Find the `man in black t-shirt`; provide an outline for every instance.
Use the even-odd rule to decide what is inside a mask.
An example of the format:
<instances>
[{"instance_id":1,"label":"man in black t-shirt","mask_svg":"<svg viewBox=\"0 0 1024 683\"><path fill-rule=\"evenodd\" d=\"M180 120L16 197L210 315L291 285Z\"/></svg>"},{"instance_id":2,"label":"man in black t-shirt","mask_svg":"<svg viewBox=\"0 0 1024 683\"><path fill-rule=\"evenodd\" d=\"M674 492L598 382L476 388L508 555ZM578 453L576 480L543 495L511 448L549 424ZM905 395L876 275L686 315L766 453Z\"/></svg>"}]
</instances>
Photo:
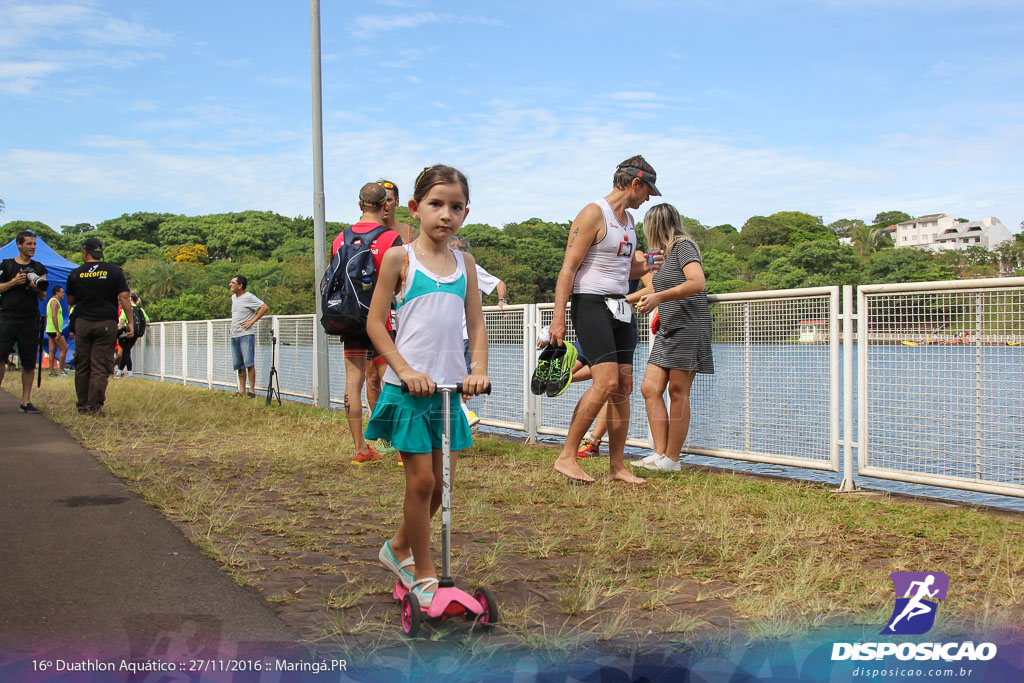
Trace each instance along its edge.
<instances>
[{"instance_id":1,"label":"man in black t-shirt","mask_svg":"<svg viewBox=\"0 0 1024 683\"><path fill-rule=\"evenodd\" d=\"M103 246L98 238L87 238L83 244L82 253L84 264L71 272L67 285L67 298L70 305L75 307L75 318L76 362L75 382L78 412L102 415L109 375L113 372L114 354L118 331L118 302L127 311L131 310L128 286L123 271L117 266L103 261ZM134 337L133 316L127 316L126 337Z\"/></svg>"},{"instance_id":2,"label":"man in black t-shirt","mask_svg":"<svg viewBox=\"0 0 1024 683\"><path fill-rule=\"evenodd\" d=\"M17 233L16 241L19 251L17 257L0 261L0 384L3 380L7 358L17 343L22 370L22 396L19 412L36 414L40 412L30 401L33 374L36 366L40 315L38 305L46 297L46 267L31 258L35 255L37 238L30 230Z\"/></svg>"}]
</instances>

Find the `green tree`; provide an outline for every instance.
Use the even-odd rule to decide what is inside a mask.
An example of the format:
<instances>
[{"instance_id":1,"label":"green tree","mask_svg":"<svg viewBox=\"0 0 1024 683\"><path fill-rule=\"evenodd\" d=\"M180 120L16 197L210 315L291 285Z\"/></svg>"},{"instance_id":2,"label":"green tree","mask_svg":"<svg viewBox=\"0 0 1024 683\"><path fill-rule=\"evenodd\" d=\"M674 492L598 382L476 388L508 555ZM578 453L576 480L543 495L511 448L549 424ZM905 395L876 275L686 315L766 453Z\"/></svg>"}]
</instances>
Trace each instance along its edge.
<instances>
[{"instance_id":1,"label":"green tree","mask_svg":"<svg viewBox=\"0 0 1024 683\"><path fill-rule=\"evenodd\" d=\"M785 257L789 252L789 247L776 245L765 245L754 249L749 255L747 259L747 264L752 274L756 275L767 270L774 261Z\"/></svg>"},{"instance_id":2,"label":"green tree","mask_svg":"<svg viewBox=\"0 0 1024 683\"><path fill-rule=\"evenodd\" d=\"M906 221L910 220L914 217L904 212L900 211L886 211L876 214L873 223L884 227Z\"/></svg>"},{"instance_id":3,"label":"green tree","mask_svg":"<svg viewBox=\"0 0 1024 683\"><path fill-rule=\"evenodd\" d=\"M876 252L867 258L864 267L863 283L879 283L925 281L950 279L953 275L953 269L935 260L930 252L909 248L899 249L888 249Z\"/></svg>"},{"instance_id":4,"label":"green tree","mask_svg":"<svg viewBox=\"0 0 1024 683\"><path fill-rule=\"evenodd\" d=\"M729 252L733 252L739 240L740 234L738 230L733 226L729 224L722 224L706 230L701 238L695 238L703 253L712 251Z\"/></svg>"},{"instance_id":5,"label":"green tree","mask_svg":"<svg viewBox=\"0 0 1024 683\"><path fill-rule=\"evenodd\" d=\"M314 242L313 238L299 237L290 237L272 252L272 257L279 261L287 261L297 256L304 257L313 260ZM327 256L331 256L328 251Z\"/></svg>"},{"instance_id":6,"label":"green tree","mask_svg":"<svg viewBox=\"0 0 1024 683\"><path fill-rule=\"evenodd\" d=\"M198 294L181 294L179 296L151 301L145 307L152 320L157 321L196 320L208 319L212 317L211 312L207 306L205 297Z\"/></svg>"},{"instance_id":7,"label":"green tree","mask_svg":"<svg viewBox=\"0 0 1024 683\"><path fill-rule=\"evenodd\" d=\"M7 223L0 227L0 245L6 244L15 238L18 233L25 230L30 230L55 250L63 250L65 243L64 236L58 233L44 223L37 221L15 220Z\"/></svg>"},{"instance_id":8,"label":"green tree","mask_svg":"<svg viewBox=\"0 0 1024 683\"><path fill-rule=\"evenodd\" d=\"M877 225L870 226L862 225L854 228L851 235L856 253L862 258L866 258L871 254L882 249L892 247L893 245L891 234L887 232L881 227Z\"/></svg>"},{"instance_id":9,"label":"green tree","mask_svg":"<svg viewBox=\"0 0 1024 683\"><path fill-rule=\"evenodd\" d=\"M854 229L864 226L864 221L857 219L847 219L843 218L835 221L826 226L831 230L840 238L853 238L851 233Z\"/></svg>"},{"instance_id":10,"label":"green tree","mask_svg":"<svg viewBox=\"0 0 1024 683\"><path fill-rule=\"evenodd\" d=\"M854 285L859 283L861 275L861 263L852 247L840 243L821 240L815 240L800 244L792 248L786 257L791 264L817 279L807 278L804 286L830 285Z\"/></svg>"},{"instance_id":11,"label":"green tree","mask_svg":"<svg viewBox=\"0 0 1024 683\"><path fill-rule=\"evenodd\" d=\"M495 227L485 224L467 224L460 229L458 234L469 241L474 253L477 247L483 247L499 249L505 249L509 247L511 240L503 231Z\"/></svg>"},{"instance_id":12,"label":"green tree","mask_svg":"<svg viewBox=\"0 0 1024 683\"><path fill-rule=\"evenodd\" d=\"M754 248L762 246L779 245L786 245L789 241L789 233L787 227L771 217L753 216L745 222L740 232L740 240L749 247Z\"/></svg>"},{"instance_id":13,"label":"green tree","mask_svg":"<svg viewBox=\"0 0 1024 683\"><path fill-rule=\"evenodd\" d=\"M152 244L159 244L158 230L161 223L175 215L165 213L161 214L148 212L137 212L132 214L123 214L119 218L103 221L96 226L98 232L110 239L125 240L136 240Z\"/></svg>"},{"instance_id":14,"label":"green tree","mask_svg":"<svg viewBox=\"0 0 1024 683\"><path fill-rule=\"evenodd\" d=\"M743 276L744 266L733 254L717 251L706 251L701 254L703 267L707 281L714 281L738 280Z\"/></svg>"},{"instance_id":15,"label":"green tree","mask_svg":"<svg viewBox=\"0 0 1024 683\"><path fill-rule=\"evenodd\" d=\"M162 257L163 248L137 240L111 240L109 246L105 245L104 254L104 259L118 265L123 265L129 261L149 259L158 259Z\"/></svg>"},{"instance_id":16,"label":"green tree","mask_svg":"<svg viewBox=\"0 0 1024 683\"><path fill-rule=\"evenodd\" d=\"M804 286L809 274L802 269L792 264L788 258L780 257L772 262L768 269L757 276L755 283L759 288L771 290L796 288Z\"/></svg>"}]
</instances>

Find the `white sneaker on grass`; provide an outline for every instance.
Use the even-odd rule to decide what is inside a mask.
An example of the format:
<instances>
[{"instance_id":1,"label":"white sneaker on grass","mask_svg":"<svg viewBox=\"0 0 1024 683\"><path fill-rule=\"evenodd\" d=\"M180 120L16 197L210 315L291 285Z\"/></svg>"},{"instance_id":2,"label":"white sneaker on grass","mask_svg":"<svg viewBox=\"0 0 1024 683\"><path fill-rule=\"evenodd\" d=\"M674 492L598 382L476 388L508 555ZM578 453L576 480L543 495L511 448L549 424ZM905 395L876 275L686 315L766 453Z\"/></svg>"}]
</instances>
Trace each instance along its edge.
<instances>
[{"instance_id":1,"label":"white sneaker on grass","mask_svg":"<svg viewBox=\"0 0 1024 683\"><path fill-rule=\"evenodd\" d=\"M647 464L653 462L659 458L664 457L660 454L651 452L652 453L640 459L636 459L629 462L630 465L638 467L646 467Z\"/></svg>"},{"instance_id":2,"label":"white sneaker on grass","mask_svg":"<svg viewBox=\"0 0 1024 683\"><path fill-rule=\"evenodd\" d=\"M659 455L658 458L643 465L645 469L656 471L675 472L681 471L681 463L678 461L674 461L665 455Z\"/></svg>"}]
</instances>

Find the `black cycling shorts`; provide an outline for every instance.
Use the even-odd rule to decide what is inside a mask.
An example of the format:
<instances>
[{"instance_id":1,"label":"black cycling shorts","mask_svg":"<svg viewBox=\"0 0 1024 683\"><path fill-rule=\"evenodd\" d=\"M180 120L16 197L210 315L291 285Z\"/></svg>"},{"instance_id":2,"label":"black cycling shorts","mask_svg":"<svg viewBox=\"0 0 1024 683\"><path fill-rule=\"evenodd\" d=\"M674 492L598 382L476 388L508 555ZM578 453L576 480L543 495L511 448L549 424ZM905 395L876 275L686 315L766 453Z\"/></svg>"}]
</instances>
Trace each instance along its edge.
<instances>
[{"instance_id":1,"label":"black cycling shorts","mask_svg":"<svg viewBox=\"0 0 1024 683\"><path fill-rule=\"evenodd\" d=\"M21 367L26 370L34 370L36 366L38 347L39 322L38 317L11 317L0 314L0 362L6 362L16 343L20 360Z\"/></svg>"},{"instance_id":2,"label":"black cycling shorts","mask_svg":"<svg viewBox=\"0 0 1024 683\"><path fill-rule=\"evenodd\" d=\"M574 293L571 298L570 316L577 336L585 356L589 361L591 366L611 362L623 365L632 365L637 340L634 321L624 322L617 320L604 302L608 295L580 293Z\"/></svg>"}]
</instances>

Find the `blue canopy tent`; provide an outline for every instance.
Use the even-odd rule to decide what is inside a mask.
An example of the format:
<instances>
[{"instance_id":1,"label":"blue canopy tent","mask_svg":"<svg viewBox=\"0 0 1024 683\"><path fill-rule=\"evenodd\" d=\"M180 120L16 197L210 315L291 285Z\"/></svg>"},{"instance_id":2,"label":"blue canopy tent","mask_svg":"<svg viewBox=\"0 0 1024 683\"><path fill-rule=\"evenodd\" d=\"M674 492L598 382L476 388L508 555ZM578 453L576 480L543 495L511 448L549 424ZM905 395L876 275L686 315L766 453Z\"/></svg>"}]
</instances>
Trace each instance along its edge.
<instances>
[{"instance_id":1,"label":"blue canopy tent","mask_svg":"<svg viewBox=\"0 0 1024 683\"><path fill-rule=\"evenodd\" d=\"M48 274L49 290L45 299L39 303L40 316L44 316L46 304L52 294L53 287L57 285L66 288L68 278L72 270L80 265L66 259L51 248L41 237L37 236L36 241L36 251L33 259L41 263L47 268ZM19 251L15 240L12 240L0 249L0 260L17 257ZM67 333L68 313L68 305L66 299L60 302L64 314L65 328L63 332ZM72 362L74 345L69 339L69 349L66 361Z\"/></svg>"}]
</instances>

